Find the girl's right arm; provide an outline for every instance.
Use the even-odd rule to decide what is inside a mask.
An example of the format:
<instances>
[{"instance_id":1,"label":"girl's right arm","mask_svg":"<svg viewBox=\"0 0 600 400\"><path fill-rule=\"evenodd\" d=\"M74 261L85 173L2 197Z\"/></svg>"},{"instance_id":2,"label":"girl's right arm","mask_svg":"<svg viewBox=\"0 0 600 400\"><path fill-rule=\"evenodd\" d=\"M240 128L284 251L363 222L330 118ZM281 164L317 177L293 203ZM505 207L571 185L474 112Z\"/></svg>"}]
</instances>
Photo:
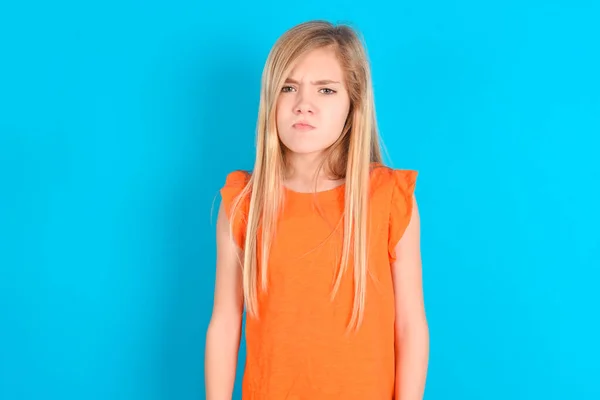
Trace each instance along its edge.
<instances>
[{"instance_id":1,"label":"girl's right arm","mask_svg":"<svg viewBox=\"0 0 600 400\"><path fill-rule=\"evenodd\" d=\"M241 251L232 239L230 235L228 219L222 203L218 214L216 235L217 251L217 262L213 310L206 336L205 361L205 383L207 400L231 400L234 385L241 334L243 306L242 272L240 263Z\"/></svg>"}]
</instances>

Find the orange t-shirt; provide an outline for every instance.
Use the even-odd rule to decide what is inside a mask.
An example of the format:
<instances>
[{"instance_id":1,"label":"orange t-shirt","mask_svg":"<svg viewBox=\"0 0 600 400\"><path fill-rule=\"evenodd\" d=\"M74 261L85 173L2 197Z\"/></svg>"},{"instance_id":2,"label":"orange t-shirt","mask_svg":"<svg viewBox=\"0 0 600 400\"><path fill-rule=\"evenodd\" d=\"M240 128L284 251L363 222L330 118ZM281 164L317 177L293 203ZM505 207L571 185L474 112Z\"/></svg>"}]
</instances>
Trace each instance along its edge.
<instances>
[{"instance_id":1,"label":"orange t-shirt","mask_svg":"<svg viewBox=\"0 0 600 400\"><path fill-rule=\"evenodd\" d=\"M273 242L268 269L268 286L266 292L258 291L258 318L246 317L246 343L247 353L242 388L242 400L329 400L333 399L356 400L391 400L394 396L395 370L395 311L391 264L395 257L394 249L409 223L417 172L410 170L395 170L377 164L370 174L369 268L364 319L357 333L346 333L353 306L353 272L350 263L336 297L331 301L332 288L341 256L343 223L338 223L342 217L344 202L344 185L319 193L299 193L286 188L284 206L277 225L277 234ZM234 240L242 247L245 236L245 215L249 200L240 207L241 213L231 216L231 203L251 177L248 172L236 171L229 174L221 191L225 209L233 223ZM316 211L315 200L319 206L320 212Z\"/></svg>"}]
</instances>

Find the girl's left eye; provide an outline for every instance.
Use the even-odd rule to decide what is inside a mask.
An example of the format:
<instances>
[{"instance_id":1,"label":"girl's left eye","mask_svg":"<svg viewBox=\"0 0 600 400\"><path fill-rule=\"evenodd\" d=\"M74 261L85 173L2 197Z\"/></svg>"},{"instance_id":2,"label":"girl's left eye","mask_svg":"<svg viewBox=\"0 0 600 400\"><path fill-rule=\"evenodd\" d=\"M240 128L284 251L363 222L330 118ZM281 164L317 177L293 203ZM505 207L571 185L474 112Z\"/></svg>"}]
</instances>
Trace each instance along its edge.
<instances>
[{"instance_id":1,"label":"girl's left eye","mask_svg":"<svg viewBox=\"0 0 600 400\"><path fill-rule=\"evenodd\" d=\"M337 93L333 90L328 88L324 88L320 90L321 92L325 91L324 95L325 94L332 94Z\"/></svg>"}]
</instances>

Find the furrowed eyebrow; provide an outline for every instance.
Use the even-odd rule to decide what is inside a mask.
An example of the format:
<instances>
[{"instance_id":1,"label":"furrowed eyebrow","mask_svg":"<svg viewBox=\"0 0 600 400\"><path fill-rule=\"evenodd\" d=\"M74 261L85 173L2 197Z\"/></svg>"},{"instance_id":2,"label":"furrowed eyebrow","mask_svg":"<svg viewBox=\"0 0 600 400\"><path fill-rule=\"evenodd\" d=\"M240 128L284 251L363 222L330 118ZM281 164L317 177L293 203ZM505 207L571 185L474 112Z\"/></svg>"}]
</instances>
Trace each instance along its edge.
<instances>
[{"instance_id":1,"label":"furrowed eyebrow","mask_svg":"<svg viewBox=\"0 0 600 400\"><path fill-rule=\"evenodd\" d=\"M325 80L320 80L311 82L311 84L316 85L323 85L336 84L340 84L340 82L331 80L329 79L323 79ZM287 79L286 79L285 83L289 83L299 85L299 82L293 79L289 78Z\"/></svg>"}]
</instances>

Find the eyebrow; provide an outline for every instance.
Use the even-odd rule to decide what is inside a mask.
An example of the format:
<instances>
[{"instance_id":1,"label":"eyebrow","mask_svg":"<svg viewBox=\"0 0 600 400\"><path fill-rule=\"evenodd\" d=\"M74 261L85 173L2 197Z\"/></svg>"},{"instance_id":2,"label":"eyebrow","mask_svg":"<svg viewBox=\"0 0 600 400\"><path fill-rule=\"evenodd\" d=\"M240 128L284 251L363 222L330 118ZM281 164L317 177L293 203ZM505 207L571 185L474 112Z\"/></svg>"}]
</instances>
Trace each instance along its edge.
<instances>
[{"instance_id":1,"label":"eyebrow","mask_svg":"<svg viewBox=\"0 0 600 400\"><path fill-rule=\"evenodd\" d=\"M336 84L340 84L340 82L331 80L329 79L323 79L325 80L320 80L311 82L311 84L316 85L323 85ZM285 82L286 83L290 83L294 84L299 85L299 82L293 79L289 78L287 78Z\"/></svg>"}]
</instances>

